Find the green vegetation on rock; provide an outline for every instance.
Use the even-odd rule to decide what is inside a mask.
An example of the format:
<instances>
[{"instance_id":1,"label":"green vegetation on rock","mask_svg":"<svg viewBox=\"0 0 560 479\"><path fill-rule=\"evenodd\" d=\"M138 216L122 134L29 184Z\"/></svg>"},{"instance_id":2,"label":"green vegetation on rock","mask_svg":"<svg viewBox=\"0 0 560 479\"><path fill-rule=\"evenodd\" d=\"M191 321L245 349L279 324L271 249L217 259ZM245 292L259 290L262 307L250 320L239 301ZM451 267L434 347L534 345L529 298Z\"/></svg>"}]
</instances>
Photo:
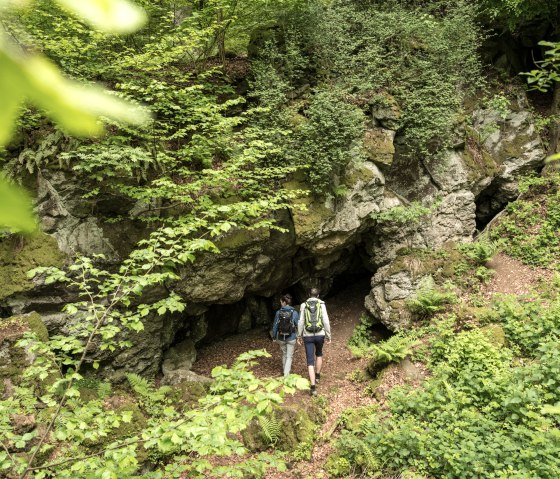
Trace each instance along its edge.
<instances>
[{"instance_id":1,"label":"green vegetation on rock","mask_svg":"<svg viewBox=\"0 0 560 479\"><path fill-rule=\"evenodd\" d=\"M16 293L27 291L33 288L33 284L26 274L31 270L40 266L63 266L65 258L58 248L55 238L43 233L38 233L29 237L12 236L0 239L0 301Z\"/></svg>"}]
</instances>

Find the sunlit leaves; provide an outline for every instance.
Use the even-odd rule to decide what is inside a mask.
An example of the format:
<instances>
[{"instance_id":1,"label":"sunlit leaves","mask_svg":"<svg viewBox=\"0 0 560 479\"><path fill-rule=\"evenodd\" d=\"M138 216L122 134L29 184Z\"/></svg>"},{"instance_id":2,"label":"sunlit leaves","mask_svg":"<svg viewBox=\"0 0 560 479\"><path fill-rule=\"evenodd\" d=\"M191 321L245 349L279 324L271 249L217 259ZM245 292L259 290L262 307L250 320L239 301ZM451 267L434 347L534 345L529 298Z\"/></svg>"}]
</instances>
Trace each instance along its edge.
<instances>
[{"instance_id":1,"label":"sunlit leaves","mask_svg":"<svg viewBox=\"0 0 560 479\"><path fill-rule=\"evenodd\" d=\"M147 18L145 13L141 8L126 0L82 0L78 1L70 0L56 0L61 5L96 28L111 33L129 33L136 30L144 24Z\"/></svg>"},{"instance_id":2,"label":"sunlit leaves","mask_svg":"<svg viewBox=\"0 0 560 479\"><path fill-rule=\"evenodd\" d=\"M25 57L17 55L8 50L0 50L0 89L11 93L0 96L0 145L6 144L9 140L15 119L23 102L28 101L41 108L66 131L75 135L88 136L100 134L103 130L103 126L99 119L101 115L116 120L139 124L147 121L148 116L145 110L126 103L96 87L82 85L64 78L58 69L49 61L39 56Z\"/></svg>"},{"instance_id":3,"label":"sunlit leaves","mask_svg":"<svg viewBox=\"0 0 560 479\"><path fill-rule=\"evenodd\" d=\"M555 82L560 82L560 42L556 43L544 41L540 41L539 45L549 48L545 52L545 59L541 61L536 62L539 68L526 73L521 73L527 77L527 82L530 90L537 90L543 92L550 90L553 86Z\"/></svg>"}]
</instances>

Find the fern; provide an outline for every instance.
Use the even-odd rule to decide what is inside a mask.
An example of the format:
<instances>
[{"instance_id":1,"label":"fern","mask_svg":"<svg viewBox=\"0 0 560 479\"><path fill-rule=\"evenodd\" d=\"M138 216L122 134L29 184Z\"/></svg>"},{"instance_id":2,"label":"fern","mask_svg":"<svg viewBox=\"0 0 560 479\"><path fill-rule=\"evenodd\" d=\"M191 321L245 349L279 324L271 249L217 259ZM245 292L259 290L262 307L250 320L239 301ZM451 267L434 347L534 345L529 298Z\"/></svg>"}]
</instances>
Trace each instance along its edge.
<instances>
[{"instance_id":1,"label":"fern","mask_svg":"<svg viewBox=\"0 0 560 479\"><path fill-rule=\"evenodd\" d=\"M466 256L480 265L486 264L498 251L498 244L484 236L477 241L472 243L461 246L461 250Z\"/></svg>"},{"instance_id":2,"label":"fern","mask_svg":"<svg viewBox=\"0 0 560 479\"><path fill-rule=\"evenodd\" d=\"M97 394L100 399L104 399L110 396L112 391L112 388L111 383L107 382L100 382L98 386L97 387Z\"/></svg>"},{"instance_id":3,"label":"fern","mask_svg":"<svg viewBox=\"0 0 560 479\"><path fill-rule=\"evenodd\" d=\"M378 361L384 363L397 362L403 359L410 354L413 347L418 344L414 336L406 336L401 334L397 334L380 344L372 346L374 354L374 358Z\"/></svg>"},{"instance_id":4,"label":"fern","mask_svg":"<svg viewBox=\"0 0 560 479\"><path fill-rule=\"evenodd\" d=\"M372 450L370 445L364 441L362 448L363 456L364 458L364 462L363 466L365 470L370 471L375 471L379 470L380 465L378 460Z\"/></svg>"},{"instance_id":5,"label":"fern","mask_svg":"<svg viewBox=\"0 0 560 479\"><path fill-rule=\"evenodd\" d=\"M142 398L152 403L163 401L168 393L172 391L172 388L168 386L163 386L157 389L148 381L144 378L134 373L127 373L126 376L134 392Z\"/></svg>"},{"instance_id":6,"label":"fern","mask_svg":"<svg viewBox=\"0 0 560 479\"><path fill-rule=\"evenodd\" d=\"M368 354L370 361L367 367L368 373L374 377L386 366L390 363L400 361L411 354L413 347L419 343L415 334L406 334L398 333L382 343L372 345Z\"/></svg>"},{"instance_id":7,"label":"fern","mask_svg":"<svg viewBox=\"0 0 560 479\"><path fill-rule=\"evenodd\" d=\"M50 164L54 164L55 159L61 169L69 164L60 153L72 143L72 140L65 136L63 132L59 130L55 130L48 134L32 148L26 148L15 158L8 162L6 169L10 172L10 175L16 178L21 177L26 173L32 174L44 167Z\"/></svg>"},{"instance_id":8,"label":"fern","mask_svg":"<svg viewBox=\"0 0 560 479\"><path fill-rule=\"evenodd\" d=\"M441 311L444 310L446 305L455 302L456 298L454 294L449 292L443 292L439 291L432 286L427 286L418 290L415 296L407 300L407 305L412 313L414 313L421 317L426 317Z\"/></svg>"},{"instance_id":9,"label":"fern","mask_svg":"<svg viewBox=\"0 0 560 479\"><path fill-rule=\"evenodd\" d=\"M259 416L258 421L261 428L262 432L268 443L273 446L276 444L280 436L281 430L281 425L273 413L270 417L263 416Z\"/></svg>"},{"instance_id":10,"label":"fern","mask_svg":"<svg viewBox=\"0 0 560 479\"><path fill-rule=\"evenodd\" d=\"M154 391L154 387L144 378L134 373L127 373L126 376L129 383L135 393L144 398L148 398L152 395Z\"/></svg>"},{"instance_id":11,"label":"fern","mask_svg":"<svg viewBox=\"0 0 560 479\"><path fill-rule=\"evenodd\" d=\"M360 318L360 322L355 328L350 338L347 342L347 346L353 357L360 358L364 357L371 350L372 340L372 336L371 332L375 321L373 317L366 314L363 314Z\"/></svg>"}]
</instances>

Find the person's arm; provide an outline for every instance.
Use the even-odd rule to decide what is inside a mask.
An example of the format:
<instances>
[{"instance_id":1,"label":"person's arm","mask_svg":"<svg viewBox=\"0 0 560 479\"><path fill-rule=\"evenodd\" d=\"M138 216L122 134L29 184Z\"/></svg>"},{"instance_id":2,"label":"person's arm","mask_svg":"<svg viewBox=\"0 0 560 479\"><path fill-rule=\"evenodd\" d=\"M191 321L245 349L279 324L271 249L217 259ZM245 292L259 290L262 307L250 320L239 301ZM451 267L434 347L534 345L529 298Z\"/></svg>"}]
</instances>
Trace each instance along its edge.
<instances>
[{"instance_id":1,"label":"person's arm","mask_svg":"<svg viewBox=\"0 0 560 479\"><path fill-rule=\"evenodd\" d=\"M280 310L276 311L275 316L273 323L272 334L272 339L276 339L277 338L278 330L279 315L279 311Z\"/></svg>"},{"instance_id":2,"label":"person's arm","mask_svg":"<svg viewBox=\"0 0 560 479\"><path fill-rule=\"evenodd\" d=\"M325 331L326 338L330 341L331 341L331 336L330 323L325 303L322 303L321 305L323 317L323 327Z\"/></svg>"},{"instance_id":3,"label":"person's arm","mask_svg":"<svg viewBox=\"0 0 560 479\"><path fill-rule=\"evenodd\" d=\"M298 321L298 335L297 333L298 338L301 338L303 334L304 324L304 313L305 303L301 303L300 311Z\"/></svg>"}]
</instances>

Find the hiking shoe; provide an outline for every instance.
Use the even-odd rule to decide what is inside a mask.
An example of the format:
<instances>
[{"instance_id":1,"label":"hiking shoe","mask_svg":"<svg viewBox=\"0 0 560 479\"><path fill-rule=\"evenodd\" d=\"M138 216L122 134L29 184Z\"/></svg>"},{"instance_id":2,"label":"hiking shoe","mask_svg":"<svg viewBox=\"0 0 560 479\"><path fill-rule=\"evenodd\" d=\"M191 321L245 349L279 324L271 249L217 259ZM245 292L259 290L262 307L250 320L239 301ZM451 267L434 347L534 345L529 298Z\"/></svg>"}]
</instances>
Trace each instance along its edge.
<instances>
[{"instance_id":1,"label":"hiking shoe","mask_svg":"<svg viewBox=\"0 0 560 479\"><path fill-rule=\"evenodd\" d=\"M310 390L310 395L312 396L316 396L317 394L317 390L314 388Z\"/></svg>"},{"instance_id":2,"label":"hiking shoe","mask_svg":"<svg viewBox=\"0 0 560 479\"><path fill-rule=\"evenodd\" d=\"M318 384L319 384L321 376L318 372L315 377L315 383Z\"/></svg>"}]
</instances>

